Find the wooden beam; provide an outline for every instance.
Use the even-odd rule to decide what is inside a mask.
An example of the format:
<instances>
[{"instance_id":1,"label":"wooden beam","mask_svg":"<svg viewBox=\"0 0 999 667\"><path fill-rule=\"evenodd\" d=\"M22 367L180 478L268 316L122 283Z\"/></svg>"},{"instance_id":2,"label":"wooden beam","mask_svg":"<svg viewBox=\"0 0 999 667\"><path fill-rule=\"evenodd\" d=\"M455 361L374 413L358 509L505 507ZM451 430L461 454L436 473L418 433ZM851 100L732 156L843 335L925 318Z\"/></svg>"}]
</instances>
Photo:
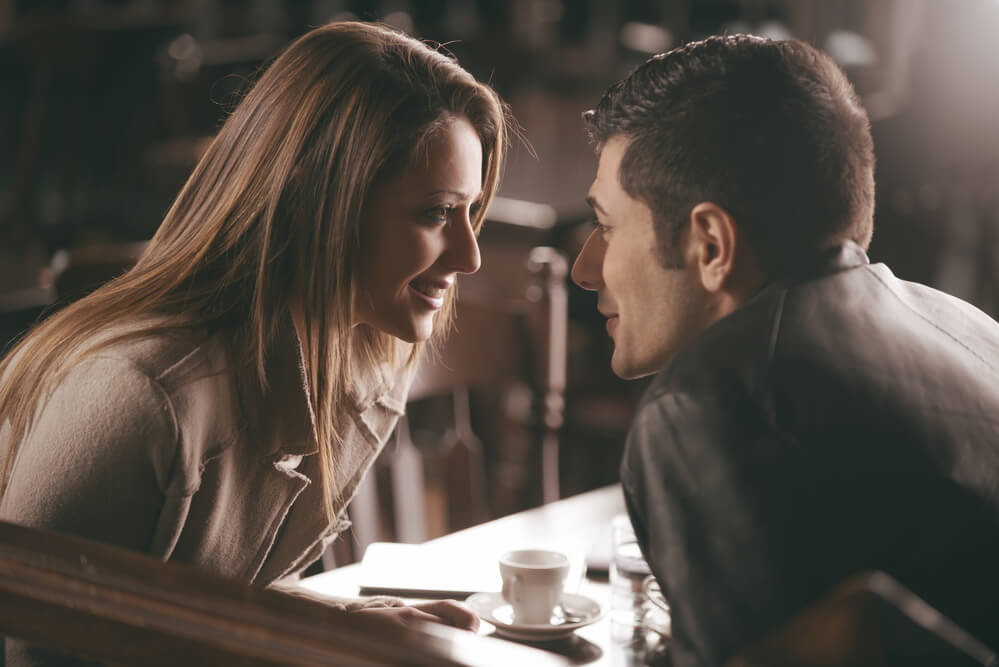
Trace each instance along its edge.
<instances>
[{"instance_id":1,"label":"wooden beam","mask_svg":"<svg viewBox=\"0 0 999 667\"><path fill-rule=\"evenodd\" d=\"M216 665L221 664L270 665L372 665L567 664L556 655L436 624L404 629L380 619L344 612L321 602L238 581L81 538L0 522L0 634L85 657L114 663L154 665Z\"/></svg>"}]
</instances>

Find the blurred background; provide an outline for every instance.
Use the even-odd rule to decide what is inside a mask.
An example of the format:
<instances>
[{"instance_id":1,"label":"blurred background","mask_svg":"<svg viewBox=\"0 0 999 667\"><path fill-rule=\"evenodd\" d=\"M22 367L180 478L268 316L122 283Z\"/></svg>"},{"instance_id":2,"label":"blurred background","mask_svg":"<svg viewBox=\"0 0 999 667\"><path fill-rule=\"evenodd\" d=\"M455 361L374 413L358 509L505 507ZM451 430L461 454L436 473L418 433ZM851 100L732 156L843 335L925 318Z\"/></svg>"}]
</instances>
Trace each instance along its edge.
<instances>
[{"instance_id":1,"label":"blurred background","mask_svg":"<svg viewBox=\"0 0 999 667\"><path fill-rule=\"evenodd\" d=\"M589 229L584 197L597 165L579 119L608 86L650 55L711 34L753 33L771 38L801 38L830 53L852 79L872 119L878 163L878 196L872 260L885 261L902 277L931 284L977 305L994 316L999 309L999 71L999 0L479 0L0 0L0 345L6 345L38 317L123 269L152 233L204 147L256 71L286 43L312 26L344 19L378 20L425 39L444 43L466 68L498 89L522 127L527 141L514 143L501 194L482 240L484 249L549 247L571 262ZM490 386L470 394L451 391L447 406L419 400L411 407L410 443L424 463L421 495L438 510L415 540L616 481L617 465L631 412L644 384L620 382L609 371L610 348L593 297L565 282L564 267L549 264L543 272L547 323L540 346L567 362L562 370L548 358L544 383L530 379L539 355L528 355L523 380L502 391ZM481 472L481 509L469 513L467 501L447 501L448 460L433 463L443 441L462 442L462 465ZM554 455L554 487L541 471ZM496 348L472 345L470 355L490 356ZM71 273L96 256L99 269Z\"/></svg>"}]
</instances>

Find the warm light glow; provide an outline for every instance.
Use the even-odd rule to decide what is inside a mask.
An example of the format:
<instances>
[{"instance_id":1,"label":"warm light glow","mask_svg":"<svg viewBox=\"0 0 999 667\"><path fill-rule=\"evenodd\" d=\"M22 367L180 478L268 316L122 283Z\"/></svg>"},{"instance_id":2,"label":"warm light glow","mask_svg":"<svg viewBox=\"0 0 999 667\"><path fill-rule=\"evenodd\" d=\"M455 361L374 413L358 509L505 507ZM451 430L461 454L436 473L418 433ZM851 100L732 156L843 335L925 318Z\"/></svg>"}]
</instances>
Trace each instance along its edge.
<instances>
[{"instance_id":1,"label":"warm light glow","mask_svg":"<svg viewBox=\"0 0 999 667\"><path fill-rule=\"evenodd\" d=\"M840 65L844 67L874 65L878 60L878 56L874 48L865 37L855 32L846 30L831 31L826 40L824 50Z\"/></svg>"},{"instance_id":2,"label":"warm light glow","mask_svg":"<svg viewBox=\"0 0 999 667\"><path fill-rule=\"evenodd\" d=\"M383 19L384 23L406 33L412 34L414 30L414 23L412 17L406 11L394 11L385 15Z\"/></svg>"},{"instance_id":3,"label":"warm light glow","mask_svg":"<svg viewBox=\"0 0 999 667\"><path fill-rule=\"evenodd\" d=\"M637 22L626 22L620 29L619 39L624 46L635 51L652 54L662 53L671 47L673 40L671 33L661 26Z\"/></svg>"}]
</instances>

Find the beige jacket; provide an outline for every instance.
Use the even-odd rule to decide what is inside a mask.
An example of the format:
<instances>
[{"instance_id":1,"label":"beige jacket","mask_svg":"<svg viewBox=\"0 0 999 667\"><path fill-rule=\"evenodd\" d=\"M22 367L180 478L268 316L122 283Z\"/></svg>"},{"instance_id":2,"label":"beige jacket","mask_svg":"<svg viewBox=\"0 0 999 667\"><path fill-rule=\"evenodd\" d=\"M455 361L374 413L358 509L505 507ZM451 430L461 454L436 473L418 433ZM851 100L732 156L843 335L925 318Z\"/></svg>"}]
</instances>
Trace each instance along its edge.
<instances>
[{"instance_id":1,"label":"beige jacket","mask_svg":"<svg viewBox=\"0 0 999 667\"><path fill-rule=\"evenodd\" d=\"M0 518L95 539L248 581L268 584L297 573L318 558L347 522L331 525L324 512L316 440L303 382L300 347L289 322L268 367L269 389L263 394L254 383L252 362L233 358L223 335L159 336L118 344L89 356L71 370L43 405L29 434L18 450L8 489L0 504ZM372 373L357 399L342 408L349 417L344 448L338 454L336 481L345 506L401 416L412 374L384 369ZM7 425L0 428L0 449L5 448Z\"/></svg>"}]
</instances>

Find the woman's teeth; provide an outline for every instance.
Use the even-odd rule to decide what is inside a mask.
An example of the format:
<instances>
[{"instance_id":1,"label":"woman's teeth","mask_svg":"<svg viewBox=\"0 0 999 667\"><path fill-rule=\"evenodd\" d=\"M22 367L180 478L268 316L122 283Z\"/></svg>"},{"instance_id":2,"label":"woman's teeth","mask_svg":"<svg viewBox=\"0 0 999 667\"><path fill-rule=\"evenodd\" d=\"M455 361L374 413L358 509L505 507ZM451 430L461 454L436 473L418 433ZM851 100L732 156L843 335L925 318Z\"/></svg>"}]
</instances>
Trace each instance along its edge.
<instances>
[{"instance_id":1,"label":"woman's teeth","mask_svg":"<svg viewBox=\"0 0 999 667\"><path fill-rule=\"evenodd\" d=\"M418 283L409 283L413 289L429 297L437 299L442 298L445 292L444 288Z\"/></svg>"}]
</instances>

